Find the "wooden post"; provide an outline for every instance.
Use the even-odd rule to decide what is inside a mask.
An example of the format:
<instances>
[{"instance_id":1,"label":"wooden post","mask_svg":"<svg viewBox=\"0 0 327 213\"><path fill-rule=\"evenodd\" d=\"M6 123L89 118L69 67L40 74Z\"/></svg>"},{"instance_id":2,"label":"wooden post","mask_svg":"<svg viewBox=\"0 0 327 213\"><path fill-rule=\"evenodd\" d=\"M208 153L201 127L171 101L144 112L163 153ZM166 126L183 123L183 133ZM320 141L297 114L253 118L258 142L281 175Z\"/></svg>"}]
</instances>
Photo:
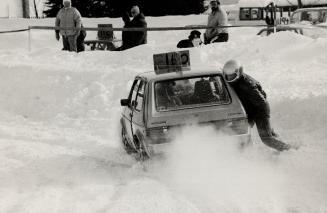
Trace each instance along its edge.
<instances>
[{"instance_id":1,"label":"wooden post","mask_svg":"<svg viewBox=\"0 0 327 213\"><path fill-rule=\"evenodd\" d=\"M28 30L28 51L31 52L31 29L29 25Z\"/></svg>"},{"instance_id":2,"label":"wooden post","mask_svg":"<svg viewBox=\"0 0 327 213\"><path fill-rule=\"evenodd\" d=\"M10 18L10 8L9 3L7 6L8 18Z\"/></svg>"}]
</instances>

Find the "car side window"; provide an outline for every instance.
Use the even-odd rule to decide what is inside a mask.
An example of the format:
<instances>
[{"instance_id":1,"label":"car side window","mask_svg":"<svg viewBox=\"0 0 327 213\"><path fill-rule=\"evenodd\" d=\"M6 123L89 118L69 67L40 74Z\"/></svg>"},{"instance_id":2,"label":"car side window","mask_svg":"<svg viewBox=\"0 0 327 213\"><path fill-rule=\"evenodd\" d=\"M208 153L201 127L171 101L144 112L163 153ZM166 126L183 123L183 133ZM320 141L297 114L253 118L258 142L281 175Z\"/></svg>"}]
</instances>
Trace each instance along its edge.
<instances>
[{"instance_id":1,"label":"car side window","mask_svg":"<svg viewBox=\"0 0 327 213\"><path fill-rule=\"evenodd\" d=\"M143 105L144 93L145 83L144 81L140 81L140 82L137 94L136 95L135 104L136 102L135 109L135 110L140 111L143 109Z\"/></svg>"},{"instance_id":2,"label":"car side window","mask_svg":"<svg viewBox=\"0 0 327 213\"><path fill-rule=\"evenodd\" d=\"M131 99L130 97L131 102L131 106L133 110L137 104L136 102L136 98L139 86L139 85L141 81L139 79L134 81L131 93Z\"/></svg>"}]
</instances>

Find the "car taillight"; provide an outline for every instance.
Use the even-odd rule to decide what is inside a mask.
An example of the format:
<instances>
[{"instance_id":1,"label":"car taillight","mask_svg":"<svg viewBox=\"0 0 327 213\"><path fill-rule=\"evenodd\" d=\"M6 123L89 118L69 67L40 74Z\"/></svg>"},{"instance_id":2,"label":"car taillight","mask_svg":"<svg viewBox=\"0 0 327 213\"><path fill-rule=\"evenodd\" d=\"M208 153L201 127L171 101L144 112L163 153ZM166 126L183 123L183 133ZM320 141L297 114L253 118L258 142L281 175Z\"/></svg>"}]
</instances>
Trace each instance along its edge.
<instances>
[{"instance_id":1,"label":"car taillight","mask_svg":"<svg viewBox=\"0 0 327 213\"><path fill-rule=\"evenodd\" d=\"M228 127L232 129L235 133L240 134L244 134L248 133L249 125L247 119L233 119L235 120L228 121Z\"/></svg>"},{"instance_id":2,"label":"car taillight","mask_svg":"<svg viewBox=\"0 0 327 213\"><path fill-rule=\"evenodd\" d=\"M152 144L156 144L165 143L169 141L170 141L170 135L167 133L169 132L168 129L170 129L166 126L161 126L163 127L158 127L150 128L146 130L146 134L149 140L149 143Z\"/></svg>"},{"instance_id":3,"label":"car taillight","mask_svg":"<svg viewBox=\"0 0 327 213\"><path fill-rule=\"evenodd\" d=\"M156 127L147 129L146 134L147 132L147 136L152 136L161 135L168 132L168 127L164 126L162 127Z\"/></svg>"}]
</instances>

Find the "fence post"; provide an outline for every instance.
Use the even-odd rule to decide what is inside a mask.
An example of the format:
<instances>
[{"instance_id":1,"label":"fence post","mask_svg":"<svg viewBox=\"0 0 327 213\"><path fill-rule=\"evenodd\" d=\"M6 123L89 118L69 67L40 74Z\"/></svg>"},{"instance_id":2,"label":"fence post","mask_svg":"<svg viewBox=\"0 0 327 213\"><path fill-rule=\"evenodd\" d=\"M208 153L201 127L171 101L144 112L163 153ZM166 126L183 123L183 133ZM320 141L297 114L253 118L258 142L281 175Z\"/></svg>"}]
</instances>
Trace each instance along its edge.
<instances>
[{"instance_id":1,"label":"fence post","mask_svg":"<svg viewBox=\"0 0 327 213\"><path fill-rule=\"evenodd\" d=\"M31 52L31 28L29 25L28 30L28 51Z\"/></svg>"}]
</instances>

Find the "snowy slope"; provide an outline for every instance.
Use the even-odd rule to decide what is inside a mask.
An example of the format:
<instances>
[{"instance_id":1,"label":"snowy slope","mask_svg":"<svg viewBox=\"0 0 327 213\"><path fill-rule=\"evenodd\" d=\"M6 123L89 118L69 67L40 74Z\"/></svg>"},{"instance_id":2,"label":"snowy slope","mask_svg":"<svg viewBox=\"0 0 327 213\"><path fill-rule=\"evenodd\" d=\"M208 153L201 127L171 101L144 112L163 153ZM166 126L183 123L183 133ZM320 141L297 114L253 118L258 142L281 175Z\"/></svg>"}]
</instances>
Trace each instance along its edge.
<instances>
[{"instance_id":1,"label":"snowy slope","mask_svg":"<svg viewBox=\"0 0 327 213\"><path fill-rule=\"evenodd\" d=\"M254 145L240 152L233 141L218 141L217 134L210 129L185 129L173 145L169 154L145 163L137 162L124 152L120 144L119 133L120 98L126 97L129 85L135 74L152 69L152 54L175 50L176 41L187 37L188 32L149 32L148 44L122 52L89 51L78 54L59 51L62 45L54 39L54 31L32 31L32 52L27 51L28 32L0 35L0 208L0 212L143 212L300 212L327 213L327 145L326 141L327 103L327 66L327 39L313 39L285 32L267 37L257 37L255 28L231 29L231 39L228 43L205 46L190 50L192 67L220 68L229 58L237 58L242 61L246 72L262 82L271 104L273 125L277 132L290 143L300 145L300 149L279 154L262 145L254 129ZM172 19L179 26L205 23L205 16L147 17L149 26L170 26ZM38 20L0 20L0 26L9 29L15 29L29 25L53 25L54 19ZM121 19L84 19L86 27L108 22L119 28L122 24ZM88 39L95 38L95 33L88 33Z\"/></svg>"}]
</instances>

